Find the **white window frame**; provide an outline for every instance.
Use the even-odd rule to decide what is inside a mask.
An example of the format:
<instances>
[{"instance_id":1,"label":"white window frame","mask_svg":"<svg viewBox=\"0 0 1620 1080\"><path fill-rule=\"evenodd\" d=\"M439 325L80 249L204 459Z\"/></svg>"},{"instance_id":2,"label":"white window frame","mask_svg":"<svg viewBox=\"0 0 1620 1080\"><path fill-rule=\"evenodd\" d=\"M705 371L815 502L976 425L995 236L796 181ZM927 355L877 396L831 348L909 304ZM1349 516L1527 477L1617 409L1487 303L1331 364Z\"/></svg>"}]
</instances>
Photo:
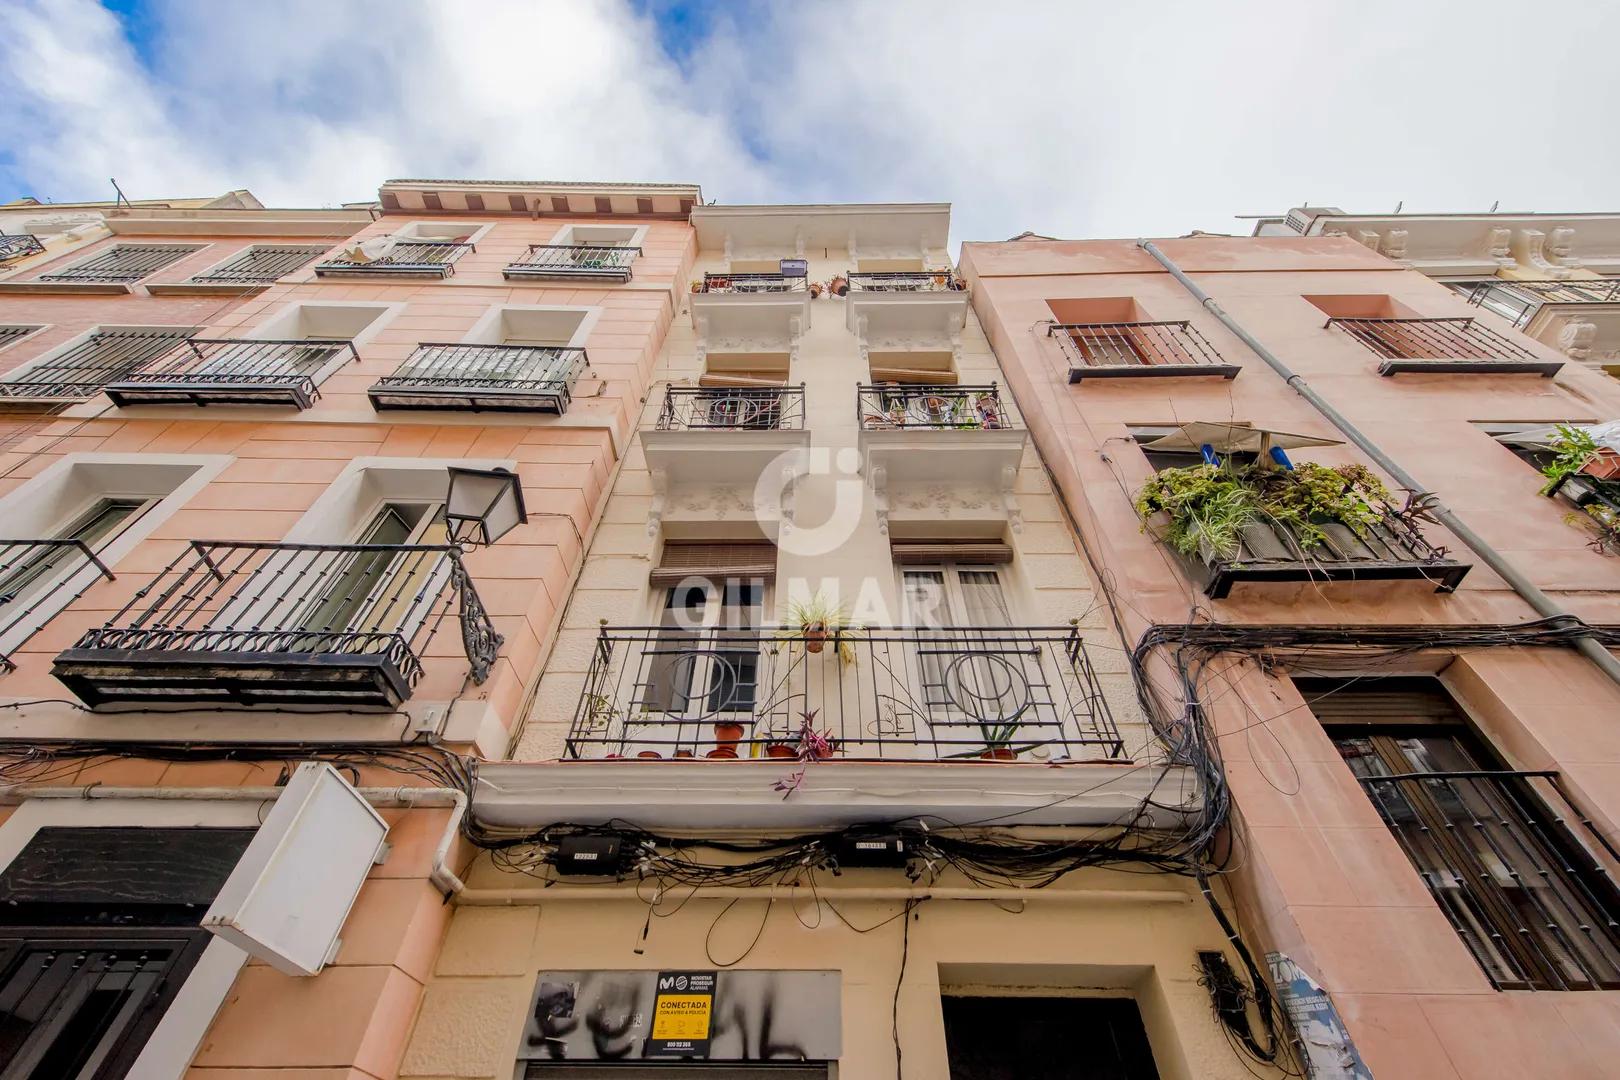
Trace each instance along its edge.
<instances>
[{"instance_id":1,"label":"white window frame","mask_svg":"<svg viewBox=\"0 0 1620 1080\"><path fill-rule=\"evenodd\" d=\"M531 313L539 315L574 316L578 319L566 342L559 343L554 347L583 348L601 317L603 309L598 306L570 305L539 305L491 304L470 329L461 336L461 344L503 344L502 329L508 313Z\"/></svg>"},{"instance_id":2,"label":"white window frame","mask_svg":"<svg viewBox=\"0 0 1620 1080\"><path fill-rule=\"evenodd\" d=\"M593 246L641 248L650 226L599 224L565 224L546 245L549 246ZM606 242L590 238L588 234L590 230L629 232L628 238ZM582 230L588 235L582 236Z\"/></svg>"},{"instance_id":3,"label":"white window frame","mask_svg":"<svg viewBox=\"0 0 1620 1080\"><path fill-rule=\"evenodd\" d=\"M272 315L257 324L238 340L299 340L291 330L302 323L305 311L323 309L371 310L377 312L360 332L347 339L355 351L371 340L404 312L407 305L402 302L299 300L280 308ZM317 387L345 365L354 362L354 356L349 349L337 349L331 359L308 375ZM196 336L207 338L212 335L203 333Z\"/></svg>"},{"instance_id":4,"label":"white window frame","mask_svg":"<svg viewBox=\"0 0 1620 1080\"><path fill-rule=\"evenodd\" d=\"M468 236L464 243L475 245L494 228L493 222L478 226L465 221L430 219L409 220L385 234L399 241L448 241L462 235ZM363 237L356 240L372 239Z\"/></svg>"}]
</instances>

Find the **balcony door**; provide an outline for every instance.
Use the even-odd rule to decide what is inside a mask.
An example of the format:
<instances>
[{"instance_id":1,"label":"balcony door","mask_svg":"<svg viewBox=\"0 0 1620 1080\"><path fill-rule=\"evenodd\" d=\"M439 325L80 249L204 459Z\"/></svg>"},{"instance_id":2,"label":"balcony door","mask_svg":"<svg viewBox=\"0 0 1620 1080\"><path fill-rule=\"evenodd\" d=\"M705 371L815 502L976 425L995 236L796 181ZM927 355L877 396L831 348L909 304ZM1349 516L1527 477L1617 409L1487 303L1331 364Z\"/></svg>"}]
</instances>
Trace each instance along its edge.
<instances>
[{"instance_id":1,"label":"balcony door","mask_svg":"<svg viewBox=\"0 0 1620 1080\"><path fill-rule=\"evenodd\" d=\"M0 542L0 608L0 617L21 609L83 563L83 551L69 545L38 547L18 545L7 546ZM80 541L93 552L156 503L157 499L125 498L99 498L89 508L53 534L52 539Z\"/></svg>"},{"instance_id":2,"label":"balcony door","mask_svg":"<svg viewBox=\"0 0 1620 1080\"><path fill-rule=\"evenodd\" d=\"M411 550L410 545L444 545L449 543L442 502L386 502L356 538L356 545L381 546L381 550L316 551L288 553L315 583L312 595L293 625L331 639L322 646L315 638L306 643L313 647L294 651L353 651L356 644L364 651L374 651L382 645L378 635L391 635L411 625L432 601L444 563L438 551Z\"/></svg>"},{"instance_id":3,"label":"balcony door","mask_svg":"<svg viewBox=\"0 0 1620 1080\"><path fill-rule=\"evenodd\" d=\"M934 742L940 756L974 756L987 751L1015 747L1019 728L1033 706L1027 660L1013 639L1011 612L1003 591L1000 572L992 565L943 563L933 566L908 566L901 570L905 615L915 637L912 647L923 723L919 725L918 738Z\"/></svg>"},{"instance_id":4,"label":"balcony door","mask_svg":"<svg viewBox=\"0 0 1620 1080\"><path fill-rule=\"evenodd\" d=\"M704 722L751 718L759 695L760 628L765 602L765 582L750 577L690 578L665 590L658 628L648 654L643 659L644 680L639 696L643 709L663 714L666 720Z\"/></svg>"}]
</instances>

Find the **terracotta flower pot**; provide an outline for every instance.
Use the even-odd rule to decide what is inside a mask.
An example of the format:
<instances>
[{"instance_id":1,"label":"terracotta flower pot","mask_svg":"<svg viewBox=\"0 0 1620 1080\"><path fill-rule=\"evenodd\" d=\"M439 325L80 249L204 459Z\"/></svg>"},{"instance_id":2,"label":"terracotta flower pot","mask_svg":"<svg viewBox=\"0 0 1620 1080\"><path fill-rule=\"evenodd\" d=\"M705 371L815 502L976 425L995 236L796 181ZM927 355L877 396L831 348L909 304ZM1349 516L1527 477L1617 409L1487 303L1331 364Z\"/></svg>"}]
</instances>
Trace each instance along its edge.
<instances>
[{"instance_id":1,"label":"terracotta flower pot","mask_svg":"<svg viewBox=\"0 0 1620 1080\"><path fill-rule=\"evenodd\" d=\"M705 755L710 758L738 758L738 744L744 734L744 729L741 724L729 722L718 722L713 725L715 747Z\"/></svg>"},{"instance_id":2,"label":"terracotta flower pot","mask_svg":"<svg viewBox=\"0 0 1620 1080\"><path fill-rule=\"evenodd\" d=\"M664 756L660 752L652 750L645 750L637 753L636 757L640 759L660 759Z\"/></svg>"},{"instance_id":3,"label":"terracotta flower pot","mask_svg":"<svg viewBox=\"0 0 1620 1080\"><path fill-rule=\"evenodd\" d=\"M824 286L819 283L811 283L808 287L812 299L819 299L824 290Z\"/></svg>"},{"instance_id":4,"label":"terracotta flower pot","mask_svg":"<svg viewBox=\"0 0 1620 1080\"><path fill-rule=\"evenodd\" d=\"M1002 746L988 748L980 753L980 758L986 760L1016 760L1017 754L1013 748Z\"/></svg>"},{"instance_id":5,"label":"terracotta flower pot","mask_svg":"<svg viewBox=\"0 0 1620 1080\"><path fill-rule=\"evenodd\" d=\"M765 747L766 756L775 759L793 759L798 757L797 747L789 743L770 743Z\"/></svg>"},{"instance_id":6,"label":"terracotta flower pot","mask_svg":"<svg viewBox=\"0 0 1620 1080\"><path fill-rule=\"evenodd\" d=\"M695 757L695 752L691 750L679 749L681 750L676 750L673 756L678 759L690 759Z\"/></svg>"},{"instance_id":7,"label":"terracotta flower pot","mask_svg":"<svg viewBox=\"0 0 1620 1080\"><path fill-rule=\"evenodd\" d=\"M1582 473L1596 479L1607 480L1620 476L1620 452L1605 447L1598 450L1596 454L1583 465Z\"/></svg>"},{"instance_id":8,"label":"terracotta flower pot","mask_svg":"<svg viewBox=\"0 0 1620 1080\"><path fill-rule=\"evenodd\" d=\"M827 636L825 624L815 623L803 627L802 632L807 653L818 654L822 652Z\"/></svg>"},{"instance_id":9,"label":"terracotta flower pot","mask_svg":"<svg viewBox=\"0 0 1620 1080\"><path fill-rule=\"evenodd\" d=\"M708 752L705 756L710 759L737 759L738 755L736 745L728 745L718 746Z\"/></svg>"},{"instance_id":10,"label":"terracotta flower pot","mask_svg":"<svg viewBox=\"0 0 1620 1080\"><path fill-rule=\"evenodd\" d=\"M840 297L845 297L849 291L848 280L841 276L832 279L829 283L829 288L833 295Z\"/></svg>"}]
</instances>

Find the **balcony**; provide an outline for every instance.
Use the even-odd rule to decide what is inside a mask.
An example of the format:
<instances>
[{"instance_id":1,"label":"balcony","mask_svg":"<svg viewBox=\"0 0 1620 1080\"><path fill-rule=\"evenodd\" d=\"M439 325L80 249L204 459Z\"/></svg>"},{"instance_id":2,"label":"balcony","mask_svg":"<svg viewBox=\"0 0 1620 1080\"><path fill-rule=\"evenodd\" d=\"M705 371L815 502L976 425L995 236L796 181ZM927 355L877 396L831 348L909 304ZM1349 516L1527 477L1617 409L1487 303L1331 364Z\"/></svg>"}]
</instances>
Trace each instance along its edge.
<instances>
[{"instance_id":1,"label":"balcony","mask_svg":"<svg viewBox=\"0 0 1620 1080\"><path fill-rule=\"evenodd\" d=\"M1192 376L1213 376L1232 380L1241 370L1239 365L1228 363L1194 327L1186 321L1076 323L1050 325L1048 335L1056 339L1067 359L1071 385L1085 379Z\"/></svg>"},{"instance_id":2,"label":"balcony","mask_svg":"<svg viewBox=\"0 0 1620 1080\"><path fill-rule=\"evenodd\" d=\"M448 241L407 240L389 245L374 257L367 256L357 247L315 266L314 271L318 277L364 277L384 279L424 279L441 280L454 274L454 263L466 253L477 249L471 243Z\"/></svg>"},{"instance_id":3,"label":"balcony","mask_svg":"<svg viewBox=\"0 0 1620 1080\"><path fill-rule=\"evenodd\" d=\"M808 296L808 279L804 276L791 276L767 273L705 273L698 291L706 295L745 296L799 293Z\"/></svg>"},{"instance_id":4,"label":"balcony","mask_svg":"<svg viewBox=\"0 0 1620 1080\"><path fill-rule=\"evenodd\" d=\"M357 363L359 356L348 340L260 340L187 338L176 342L170 349L106 385L105 394L118 406L145 404L227 404L280 405L306 410L319 398L318 385L345 355Z\"/></svg>"},{"instance_id":5,"label":"balcony","mask_svg":"<svg viewBox=\"0 0 1620 1080\"><path fill-rule=\"evenodd\" d=\"M1425 580L1440 593L1453 592L1472 567L1449 557L1447 549L1430 543L1419 527L1417 513L1391 506L1380 483L1357 465L1335 469L1304 462L1290 469L1228 463L1218 466L1203 465L1164 469L1137 495L1135 507L1153 533L1182 559L1188 573L1211 599L1224 599L1238 582Z\"/></svg>"},{"instance_id":6,"label":"balcony","mask_svg":"<svg viewBox=\"0 0 1620 1080\"><path fill-rule=\"evenodd\" d=\"M503 276L510 280L532 279L547 280L581 280L625 283L631 280L633 260L641 255L640 247L593 245L530 245L526 257L505 266Z\"/></svg>"},{"instance_id":7,"label":"balcony","mask_svg":"<svg viewBox=\"0 0 1620 1080\"><path fill-rule=\"evenodd\" d=\"M875 493L880 529L887 531L891 513L891 494L898 489L953 485L969 502L1018 527L1021 523L1012 492L1028 435L1007 411L997 385L887 385L857 387L857 415L860 426L859 445L865 474Z\"/></svg>"},{"instance_id":8,"label":"balcony","mask_svg":"<svg viewBox=\"0 0 1620 1080\"><path fill-rule=\"evenodd\" d=\"M149 294L157 296L226 294L244 296L257 294L281 278L293 273L326 251L325 247L290 245L253 245L227 261L177 282L151 282L146 287Z\"/></svg>"},{"instance_id":9,"label":"balcony","mask_svg":"<svg viewBox=\"0 0 1620 1080\"><path fill-rule=\"evenodd\" d=\"M338 545L196 541L147 584L102 628L91 630L56 658L53 674L86 705L237 704L392 710L408 699L423 674L431 639L447 616L460 622L462 644L475 682L483 682L502 642L462 565L459 548L447 545Z\"/></svg>"},{"instance_id":10,"label":"balcony","mask_svg":"<svg viewBox=\"0 0 1620 1080\"><path fill-rule=\"evenodd\" d=\"M0 399L85 400L98 394L110 383L119 381L146 362L166 353L187 338L185 332L170 330L97 331L63 351L0 378Z\"/></svg>"},{"instance_id":11,"label":"balcony","mask_svg":"<svg viewBox=\"0 0 1620 1080\"><path fill-rule=\"evenodd\" d=\"M383 377L367 390L375 410L408 409L566 413L574 385L590 362L584 348L491 344L424 343L392 375Z\"/></svg>"},{"instance_id":12,"label":"balcony","mask_svg":"<svg viewBox=\"0 0 1620 1080\"><path fill-rule=\"evenodd\" d=\"M816 732L827 732L835 758L847 760L1123 761L1125 749L1077 629L1036 627L860 629L826 640L767 629L682 629L665 627L604 627L599 635L566 746L565 758L795 758L803 718L813 713Z\"/></svg>"},{"instance_id":13,"label":"balcony","mask_svg":"<svg viewBox=\"0 0 1620 1080\"><path fill-rule=\"evenodd\" d=\"M38 238L31 234L0 234L0 264L13 261L44 252L44 246Z\"/></svg>"},{"instance_id":14,"label":"balcony","mask_svg":"<svg viewBox=\"0 0 1620 1080\"><path fill-rule=\"evenodd\" d=\"M1620 359L1620 279L1574 278L1554 281L1511 281L1500 279L1446 283L1471 303L1509 320L1516 329L1575 360L1595 362L1611 370Z\"/></svg>"},{"instance_id":15,"label":"balcony","mask_svg":"<svg viewBox=\"0 0 1620 1080\"><path fill-rule=\"evenodd\" d=\"M84 539L74 538L0 540L0 650L0 671L16 670L11 654L49 619L99 576L111 581L117 579Z\"/></svg>"},{"instance_id":16,"label":"balcony","mask_svg":"<svg viewBox=\"0 0 1620 1080\"><path fill-rule=\"evenodd\" d=\"M960 291L966 289L966 283L955 277L953 271L947 268L936 270L885 272L850 272L847 276L848 285L851 293L923 293Z\"/></svg>"},{"instance_id":17,"label":"balcony","mask_svg":"<svg viewBox=\"0 0 1620 1080\"><path fill-rule=\"evenodd\" d=\"M119 243L102 249L78 262L23 280L12 278L0 283L0 293L120 295L130 294L132 285L199 250L196 245Z\"/></svg>"},{"instance_id":18,"label":"balcony","mask_svg":"<svg viewBox=\"0 0 1620 1080\"><path fill-rule=\"evenodd\" d=\"M804 389L802 384L797 387L765 388L742 388L668 387L656 425L658 431L766 431L803 429L804 416Z\"/></svg>"},{"instance_id":19,"label":"balcony","mask_svg":"<svg viewBox=\"0 0 1620 1080\"><path fill-rule=\"evenodd\" d=\"M1383 377L1404 373L1465 373L1536 374L1549 378L1562 368L1562 362L1544 360L1534 352L1470 318L1357 318L1336 317L1328 319L1325 328L1337 327L1383 359L1378 370Z\"/></svg>"}]
</instances>

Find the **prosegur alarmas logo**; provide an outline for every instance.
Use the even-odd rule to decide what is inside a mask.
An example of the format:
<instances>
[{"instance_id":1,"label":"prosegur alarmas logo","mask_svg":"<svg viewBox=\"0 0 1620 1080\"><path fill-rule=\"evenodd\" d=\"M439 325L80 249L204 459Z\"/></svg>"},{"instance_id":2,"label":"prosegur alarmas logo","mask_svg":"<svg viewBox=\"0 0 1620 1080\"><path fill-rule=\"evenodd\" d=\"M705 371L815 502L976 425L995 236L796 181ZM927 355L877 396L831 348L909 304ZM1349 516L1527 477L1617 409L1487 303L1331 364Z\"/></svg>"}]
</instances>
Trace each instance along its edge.
<instances>
[{"instance_id":1,"label":"prosegur alarmas logo","mask_svg":"<svg viewBox=\"0 0 1620 1080\"><path fill-rule=\"evenodd\" d=\"M781 453L762 472L754 491L755 518L765 525L765 507L780 507L777 545L784 553L802 558L829 555L851 539L860 522L866 489L860 474L861 454L854 448L808 447ZM811 525L800 525L800 514L807 510Z\"/></svg>"}]
</instances>

